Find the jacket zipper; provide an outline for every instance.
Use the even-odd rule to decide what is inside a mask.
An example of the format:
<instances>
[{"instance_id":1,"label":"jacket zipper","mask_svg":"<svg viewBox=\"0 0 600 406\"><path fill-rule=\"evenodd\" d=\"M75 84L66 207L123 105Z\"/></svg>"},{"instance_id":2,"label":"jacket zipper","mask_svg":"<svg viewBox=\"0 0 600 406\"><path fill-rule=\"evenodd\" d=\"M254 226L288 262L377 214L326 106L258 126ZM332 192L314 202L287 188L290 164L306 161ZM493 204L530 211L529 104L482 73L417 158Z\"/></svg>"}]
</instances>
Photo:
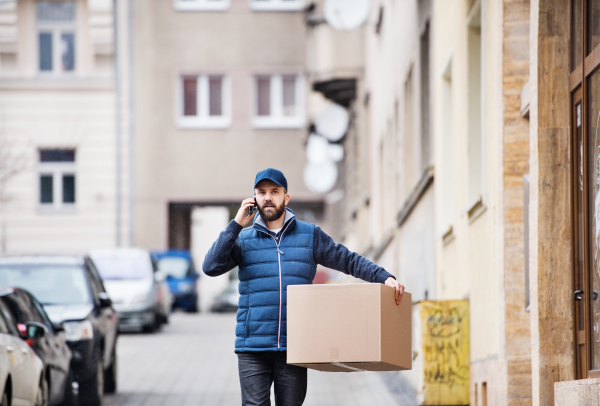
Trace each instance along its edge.
<instances>
[{"instance_id":1,"label":"jacket zipper","mask_svg":"<svg viewBox=\"0 0 600 406\"><path fill-rule=\"evenodd\" d=\"M281 325L282 311L282 279L281 262L281 258L280 256L284 254L279 247L283 237L284 233L292 222L291 220L286 227L282 230L279 240L279 244L274 236L261 230L257 229L257 230L262 232L266 234L272 238L275 242L278 255L279 277L279 312L278 335L278 348L280 348Z\"/></svg>"}]
</instances>

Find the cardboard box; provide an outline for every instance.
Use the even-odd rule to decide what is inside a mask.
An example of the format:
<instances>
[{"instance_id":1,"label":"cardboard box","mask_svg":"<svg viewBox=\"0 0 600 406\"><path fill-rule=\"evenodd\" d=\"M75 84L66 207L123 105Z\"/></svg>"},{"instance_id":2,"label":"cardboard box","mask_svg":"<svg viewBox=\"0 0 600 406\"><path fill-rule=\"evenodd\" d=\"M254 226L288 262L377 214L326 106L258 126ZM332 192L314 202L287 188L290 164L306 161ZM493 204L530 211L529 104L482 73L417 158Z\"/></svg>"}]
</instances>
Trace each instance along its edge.
<instances>
[{"instance_id":1,"label":"cardboard box","mask_svg":"<svg viewBox=\"0 0 600 406\"><path fill-rule=\"evenodd\" d=\"M335 372L370 371L394 371L412 369L411 322L411 294L405 291L401 304L396 306L394 289L385 284L295 285L287 287L287 363L323 371Z\"/></svg>"}]
</instances>

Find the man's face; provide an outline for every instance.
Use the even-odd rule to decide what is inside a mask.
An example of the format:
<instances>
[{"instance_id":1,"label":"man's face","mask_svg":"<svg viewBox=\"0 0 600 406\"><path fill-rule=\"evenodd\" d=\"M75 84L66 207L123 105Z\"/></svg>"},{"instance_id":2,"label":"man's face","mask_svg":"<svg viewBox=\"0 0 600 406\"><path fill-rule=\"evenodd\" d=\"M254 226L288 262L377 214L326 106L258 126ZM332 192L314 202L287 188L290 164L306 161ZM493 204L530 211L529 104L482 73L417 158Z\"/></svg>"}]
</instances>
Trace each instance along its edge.
<instances>
[{"instance_id":1,"label":"man's face","mask_svg":"<svg viewBox=\"0 0 600 406\"><path fill-rule=\"evenodd\" d=\"M258 204L258 210L263 220L269 222L279 219L285 212L285 207L289 200L289 195L285 193L285 188L280 186L269 180L263 180L256 186L255 191L256 200Z\"/></svg>"}]
</instances>

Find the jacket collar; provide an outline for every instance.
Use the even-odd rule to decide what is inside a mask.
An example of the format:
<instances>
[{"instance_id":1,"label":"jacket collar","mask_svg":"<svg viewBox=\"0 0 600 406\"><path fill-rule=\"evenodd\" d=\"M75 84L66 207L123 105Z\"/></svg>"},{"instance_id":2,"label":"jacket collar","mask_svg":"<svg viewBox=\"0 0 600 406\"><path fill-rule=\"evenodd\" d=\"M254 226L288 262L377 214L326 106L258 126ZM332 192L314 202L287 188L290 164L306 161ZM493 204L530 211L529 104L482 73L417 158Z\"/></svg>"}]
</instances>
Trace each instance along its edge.
<instances>
[{"instance_id":1,"label":"jacket collar","mask_svg":"<svg viewBox=\"0 0 600 406\"><path fill-rule=\"evenodd\" d=\"M265 231L269 232L270 234L275 235L272 231L271 232L262 218L259 213L257 213L254 220L254 224L253 226L256 230L259 227ZM289 223L295 219L295 215L293 211L291 209L287 208L285 210L285 217L284 224L282 230L286 228Z\"/></svg>"}]
</instances>

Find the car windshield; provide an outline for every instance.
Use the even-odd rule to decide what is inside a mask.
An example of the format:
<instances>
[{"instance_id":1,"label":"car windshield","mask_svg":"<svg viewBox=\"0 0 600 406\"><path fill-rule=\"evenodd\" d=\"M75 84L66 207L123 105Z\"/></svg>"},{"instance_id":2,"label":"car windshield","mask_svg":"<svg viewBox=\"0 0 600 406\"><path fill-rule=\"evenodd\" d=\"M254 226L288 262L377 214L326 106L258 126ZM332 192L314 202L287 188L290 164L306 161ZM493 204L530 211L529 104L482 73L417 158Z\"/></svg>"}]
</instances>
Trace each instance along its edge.
<instances>
[{"instance_id":1,"label":"car windshield","mask_svg":"<svg viewBox=\"0 0 600 406\"><path fill-rule=\"evenodd\" d=\"M151 278L153 272L150 260L141 256L131 257L101 257L94 256L93 261L101 276L105 280L127 280Z\"/></svg>"},{"instance_id":2,"label":"car windshield","mask_svg":"<svg viewBox=\"0 0 600 406\"><path fill-rule=\"evenodd\" d=\"M158 275L165 277L182 278L187 277L190 266L190 260L185 258L179 257L162 257L157 261Z\"/></svg>"},{"instance_id":3,"label":"car windshield","mask_svg":"<svg viewBox=\"0 0 600 406\"><path fill-rule=\"evenodd\" d=\"M87 304L91 303L91 297L89 287L82 267L73 265L35 264L0 264L0 285L7 286L24 288L30 292L44 305L64 305Z\"/></svg>"}]
</instances>

